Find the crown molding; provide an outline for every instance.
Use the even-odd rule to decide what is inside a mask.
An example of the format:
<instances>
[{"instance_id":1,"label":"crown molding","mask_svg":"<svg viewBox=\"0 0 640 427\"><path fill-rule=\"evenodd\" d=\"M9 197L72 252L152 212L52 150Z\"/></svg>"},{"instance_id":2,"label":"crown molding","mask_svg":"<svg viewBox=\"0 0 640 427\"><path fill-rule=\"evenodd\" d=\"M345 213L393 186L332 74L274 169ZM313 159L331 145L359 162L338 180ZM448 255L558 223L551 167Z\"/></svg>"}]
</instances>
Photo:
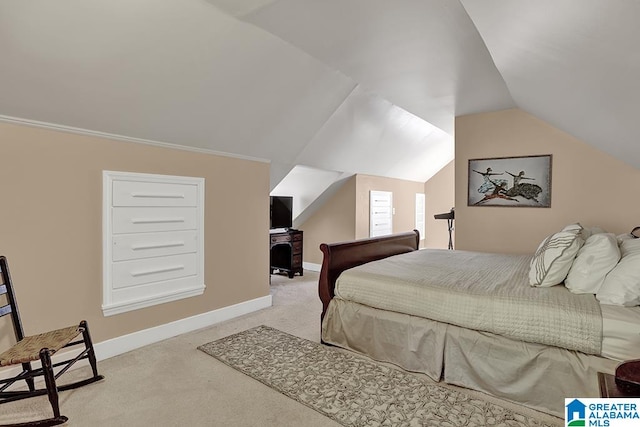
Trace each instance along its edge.
<instances>
[{"instance_id":1,"label":"crown molding","mask_svg":"<svg viewBox=\"0 0 640 427\"><path fill-rule=\"evenodd\" d=\"M166 148L199 153L239 159L267 163L272 162L267 159L242 155L218 151L204 148L194 147L165 142L127 136L92 130L45 122L3 115L0 115L0 122L23 125L76 134L134 143L142 144Z\"/></svg>"}]
</instances>

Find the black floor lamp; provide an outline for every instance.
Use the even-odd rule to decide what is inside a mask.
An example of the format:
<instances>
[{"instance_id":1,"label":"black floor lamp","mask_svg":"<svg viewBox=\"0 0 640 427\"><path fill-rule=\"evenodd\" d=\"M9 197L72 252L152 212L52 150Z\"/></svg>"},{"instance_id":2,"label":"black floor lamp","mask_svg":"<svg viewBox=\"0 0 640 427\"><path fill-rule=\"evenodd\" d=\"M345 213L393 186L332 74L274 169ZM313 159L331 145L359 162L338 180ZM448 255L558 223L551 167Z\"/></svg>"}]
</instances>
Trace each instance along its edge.
<instances>
[{"instance_id":1,"label":"black floor lamp","mask_svg":"<svg viewBox=\"0 0 640 427\"><path fill-rule=\"evenodd\" d=\"M448 248L449 250L453 250L452 232L454 228L454 208L451 208L450 212L440 214L436 214L434 215L434 219L446 219L447 221L448 226L449 238Z\"/></svg>"}]
</instances>

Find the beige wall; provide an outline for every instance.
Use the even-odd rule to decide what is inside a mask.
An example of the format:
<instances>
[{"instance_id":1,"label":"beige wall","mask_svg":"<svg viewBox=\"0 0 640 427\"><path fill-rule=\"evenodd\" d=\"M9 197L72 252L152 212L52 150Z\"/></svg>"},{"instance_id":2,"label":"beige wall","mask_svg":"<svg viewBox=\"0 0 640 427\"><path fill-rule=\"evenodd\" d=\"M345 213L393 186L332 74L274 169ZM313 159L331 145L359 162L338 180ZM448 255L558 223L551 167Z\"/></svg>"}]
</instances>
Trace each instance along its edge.
<instances>
[{"instance_id":1,"label":"beige wall","mask_svg":"<svg viewBox=\"0 0 640 427\"><path fill-rule=\"evenodd\" d=\"M256 298L268 295L268 224L269 164L265 163L117 141L23 126L0 123L0 180L2 191L0 215L0 254L6 255L10 264L26 332L31 333L72 324L82 319L89 321L95 341L101 341ZM205 283L207 287L203 295L108 317L102 315L102 170L205 177Z\"/></svg>"},{"instance_id":2,"label":"beige wall","mask_svg":"<svg viewBox=\"0 0 640 427\"><path fill-rule=\"evenodd\" d=\"M510 110L456 117L456 128L455 184L456 192L456 237L455 244L457 249L515 253L532 253L545 236L560 229L568 224L576 221L589 226L600 226L611 232L618 233L628 232L639 223L640 199L635 195L640 187L640 171L596 149L519 109ZM468 159L531 155L553 154L551 208L467 207Z\"/></svg>"},{"instance_id":3,"label":"beige wall","mask_svg":"<svg viewBox=\"0 0 640 427\"><path fill-rule=\"evenodd\" d=\"M321 243L329 243L352 240L355 236L356 184L356 177L354 176L347 180L343 186L311 217L298 228L304 231L303 257L305 262L317 264L322 264L322 254L319 248Z\"/></svg>"},{"instance_id":4,"label":"beige wall","mask_svg":"<svg viewBox=\"0 0 640 427\"><path fill-rule=\"evenodd\" d=\"M435 220L433 215L449 212L455 203L455 162L452 161L425 183L424 189L426 204L426 213L425 236L424 247L429 248L447 249L449 238L447 220ZM453 235L455 239L455 230Z\"/></svg>"},{"instance_id":5,"label":"beige wall","mask_svg":"<svg viewBox=\"0 0 640 427\"><path fill-rule=\"evenodd\" d=\"M424 192L424 183L366 175L356 175L356 224L355 235L356 239L369 237L370 224L369 207L369 194L371 190L382 191L389 191L393 193L393 207L395 210L393 217L393 232L395 233L414 230L415 226L415 194Z\"/></svg>"},{"instance_id":6,"label":"beige wall","mask_svg":"<svg viewBox=\"0 0 640 427\"><path fill-rule=\"evenodd\" d=\"M300 227L304 232L304 262L322 264L322 254L319 249L320 243L331 243L356 239L364 238L369 236L369 194L370 190L392 191L395 214L393 218L393 232L409 231L415 229L415 194L425 192L424 183L365 175L356 175L348 180L345 184L331 199Z\"/></svg>"}]
</instances>

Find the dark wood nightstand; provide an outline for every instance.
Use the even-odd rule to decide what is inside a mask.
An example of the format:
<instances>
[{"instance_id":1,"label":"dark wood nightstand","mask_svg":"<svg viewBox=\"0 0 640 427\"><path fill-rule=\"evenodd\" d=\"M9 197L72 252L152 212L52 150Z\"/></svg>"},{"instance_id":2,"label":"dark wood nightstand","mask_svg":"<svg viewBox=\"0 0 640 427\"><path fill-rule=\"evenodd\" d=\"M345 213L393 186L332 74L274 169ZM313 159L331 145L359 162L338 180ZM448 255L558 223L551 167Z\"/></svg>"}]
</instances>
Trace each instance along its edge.
<instances>
[{"instance_id":1,"label":"dark wood nightstand","mask_svg":"<svg viewBox=\"0 0 640 427\"><path fill-rule=\"evenodd\" d=\"M276 269L283 272L287 272L289 278L293 278L296 273L303 277L303 231L299 230L289 229L282 232L270 232L270 275Z\"/></svg>"},{"instance_id":2,"label":"dark wood nightstand","mask_svg":"<svg viewBox=\"0 0 640 427\"><path fill-rule=\"evenodd\" d=\"M614 375L598 372L598 377L600 392L600 396L604 398L623 398L640 397L640 393L637 391L633 391L620 386L616 383Z\"/></svg>"}]
</instances>

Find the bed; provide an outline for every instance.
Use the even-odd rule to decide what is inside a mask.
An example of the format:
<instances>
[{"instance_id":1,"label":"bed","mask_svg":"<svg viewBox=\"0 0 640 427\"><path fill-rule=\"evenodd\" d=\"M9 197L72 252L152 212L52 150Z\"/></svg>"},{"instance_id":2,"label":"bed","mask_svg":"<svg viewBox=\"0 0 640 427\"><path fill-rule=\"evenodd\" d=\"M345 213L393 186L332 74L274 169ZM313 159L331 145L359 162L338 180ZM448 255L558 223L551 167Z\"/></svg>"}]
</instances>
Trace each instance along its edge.
<instances>
[{"instance_id":1,"label":"bed","mask_svg":"<svg viewBox=\"0 0 640 427\"><path fill-rule=\"evenodd\" d=\"M480 391L558 416L564 416L564 397L599 397L597 371L613 373L620 360L637 358L640 353L640 311L638 307L621 307L599 304L593 294L576 295L562 286L540 288L530 287L527 278L531 255L502 255L460 251L434 250L418 250L419 236L417 231L386 236L320 246L324 256L319 279L319 293L322 304L322 342L366 354L376 360L393 363L407 370L426 374L432 379Z\"/></svg>"}]
</instances>

